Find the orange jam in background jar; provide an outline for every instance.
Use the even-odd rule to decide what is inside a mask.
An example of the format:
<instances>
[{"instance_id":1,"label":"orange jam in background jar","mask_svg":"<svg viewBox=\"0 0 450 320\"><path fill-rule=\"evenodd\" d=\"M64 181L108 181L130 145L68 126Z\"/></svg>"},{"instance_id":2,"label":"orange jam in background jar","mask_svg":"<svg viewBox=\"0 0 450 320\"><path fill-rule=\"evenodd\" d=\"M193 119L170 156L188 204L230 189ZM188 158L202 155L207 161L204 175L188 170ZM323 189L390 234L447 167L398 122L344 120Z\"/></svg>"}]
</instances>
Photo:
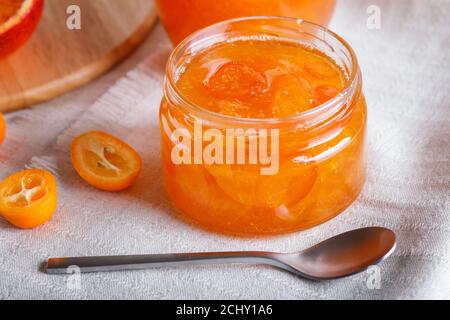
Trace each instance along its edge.
<instances>
[{"instance_id":1,"label":"orange jam in background jar","mask_svg":"<svg viewBox=\"0 0 450 320\"><path fill-rule=\"evenodd\" d=\"M224 1L204 0L156 0L161 20L171 39L174 44L178 44L187 36L193 32L218 22L234 18L250 16L285 16L299 18L319 24L323 25L327 25L335 8L336 0L228 0Z\"/></svg>"},{"instance_id":2,"label":"orange jam in background jar","mask_svg":"<svg viewBox=\"0 0 450 320\"><path fill-rule=\"evenodd\" d=\"M354 201L360 192L365 178L364 153L364 139L366 123L366 103L361 91L362 83L361 74L354 52L346 42L331 31L314 24L290 18L268 17L251 17L226 21L209 27L190 36L177 47L169 59L160 113L164 183L169 197L182 218L212 231L237 235L261 235L291 232L314 226L336 216Z\"/></svg>"}]
</instances>

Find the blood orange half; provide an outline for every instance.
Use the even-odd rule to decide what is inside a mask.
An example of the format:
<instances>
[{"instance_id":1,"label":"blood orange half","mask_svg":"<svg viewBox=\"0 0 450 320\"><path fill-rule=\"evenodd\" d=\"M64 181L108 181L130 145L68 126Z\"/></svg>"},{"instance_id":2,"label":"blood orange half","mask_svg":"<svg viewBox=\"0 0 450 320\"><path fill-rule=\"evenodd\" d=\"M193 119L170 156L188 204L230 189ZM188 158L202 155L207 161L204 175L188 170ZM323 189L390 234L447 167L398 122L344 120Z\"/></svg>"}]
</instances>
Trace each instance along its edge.
<instances>
[{"instance_id":1,"label":"blood orange half","mask_svg":"<svg viewBox=\"0 0 450 320\"><path fill-rule=\"evenodd\" d=\"M35 29L42 15L44 3L44 0L0 0L0 59L12 53L27 41Z\"/></svg>"}]
</instances>

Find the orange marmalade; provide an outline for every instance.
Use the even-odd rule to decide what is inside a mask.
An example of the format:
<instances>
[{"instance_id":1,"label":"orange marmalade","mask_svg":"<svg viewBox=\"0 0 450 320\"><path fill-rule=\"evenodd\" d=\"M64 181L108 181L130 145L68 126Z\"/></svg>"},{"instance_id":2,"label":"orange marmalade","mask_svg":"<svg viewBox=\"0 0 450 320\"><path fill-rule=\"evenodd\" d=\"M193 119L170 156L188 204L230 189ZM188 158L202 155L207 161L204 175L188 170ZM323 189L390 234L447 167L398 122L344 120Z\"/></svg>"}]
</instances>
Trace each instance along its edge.
<instances>
[{"instance_id":1,"label":"orange marmalade","mask_svg":"<svg viewBox=\"0 0 450 320\"><path fill-rule=\"evenodd\" d=\"M164 183L169 197L183 219L213 231L237 235L260 235L285 233L312 227L337 215L353 202L360 192L364 182L364 137L366 122L366 105L361 90L361 74L353 51L345 41L330 31L317 25L295 19L270 17L253 17L227 21L207 28L191 36L177 47L169 60L160 113Z\"/></svg>"}]
</instances>

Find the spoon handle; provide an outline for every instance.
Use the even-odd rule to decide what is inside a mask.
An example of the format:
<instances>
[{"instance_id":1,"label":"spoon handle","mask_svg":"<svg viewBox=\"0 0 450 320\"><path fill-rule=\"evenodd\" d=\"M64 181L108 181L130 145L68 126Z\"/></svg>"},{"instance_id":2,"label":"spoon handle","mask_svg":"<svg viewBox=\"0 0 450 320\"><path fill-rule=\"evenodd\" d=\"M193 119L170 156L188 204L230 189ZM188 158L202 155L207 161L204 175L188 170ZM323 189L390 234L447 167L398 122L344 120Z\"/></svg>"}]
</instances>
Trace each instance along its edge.
<instances>
[{"instance_id":1,"label":"spoon handle","mask_svg":"<svg viewBox=\"0 0 450 320\"><path fill-rule=\"evenodd\" d=\"M63 274L72 273L76 270L82 273L98 272L132 270L137 270L164 267L174 267L182 265L216 264L235 263L270 264L279 267L285 267L282 263L277 261L278 254L267 252L214 252L210 253L192 253L170 254L136 255L110 256L86 257L54 258L47 259L47 273L52 274Z\"/></svg>"}]
</instances>

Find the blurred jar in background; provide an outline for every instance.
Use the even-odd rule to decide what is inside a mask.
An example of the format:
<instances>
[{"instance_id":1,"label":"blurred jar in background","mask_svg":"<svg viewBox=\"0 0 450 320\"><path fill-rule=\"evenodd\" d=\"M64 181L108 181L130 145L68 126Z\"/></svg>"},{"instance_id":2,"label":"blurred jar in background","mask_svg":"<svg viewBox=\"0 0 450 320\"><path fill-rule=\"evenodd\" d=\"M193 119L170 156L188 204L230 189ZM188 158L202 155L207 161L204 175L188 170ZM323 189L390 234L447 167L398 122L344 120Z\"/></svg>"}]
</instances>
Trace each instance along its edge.
<instances>
[{"instance_id":1,"label":"blurred jar in background","mask_svg":"<svg viewBox=\"0 0 450 320\"><path fill-rule=\"evenodd\" d=\"M175 45L180 42L191 33L214 23L233 18L251 16L282 16L299 18L325 26L328 25L335 7L336 0L156 0L161 20L172 41Z\"/></svg>"}]
</instances>

